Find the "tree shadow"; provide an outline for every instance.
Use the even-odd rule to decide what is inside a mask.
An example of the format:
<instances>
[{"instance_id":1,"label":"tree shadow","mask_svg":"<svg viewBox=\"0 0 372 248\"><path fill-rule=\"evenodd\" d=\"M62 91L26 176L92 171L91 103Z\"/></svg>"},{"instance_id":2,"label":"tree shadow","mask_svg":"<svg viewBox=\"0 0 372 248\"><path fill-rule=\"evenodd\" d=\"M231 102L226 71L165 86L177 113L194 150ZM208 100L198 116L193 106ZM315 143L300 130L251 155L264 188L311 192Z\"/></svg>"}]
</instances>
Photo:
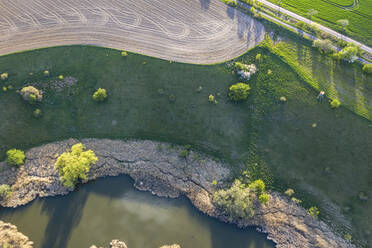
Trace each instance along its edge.
<instances>
[{"instance_id":1,"label":"tree shadow","mask_svg":"<svg viewBox=\"0 0 372 248\"><path fill-rule=\"evenodd\" d=\"M199 0L201 5L201 8L204 10L208 10L210 5L210 0Z\"/></svg>"},{"instance_id":2,"label":"tree shadow","mask_svg":"<svg viewBox=\"0 0 372 248\"><path fill-rule=\"evenodd\" d=\"M236 9L230 6L227 6L226 11L227 14L229 18L233 20L235 18L236 10Z\"/></svg>"},{"instance_id":3,"label":"tree shadow","mask_svg":"<svg viewBox=\"0 0 372 248\"><path fill-rule=\"evenodd\" d=\"M47 214L49 218L42 243L41 248L61 247L67 247L68 242L73 231L78 225L82 217L84 208L89 195L92 193L96 193L104 195L111 198L116 198L120 197L131 188L133 184L133 180L130 180L128 176L120 176L116 177L109 177L100 179L84 185L78 185L78 188L73 192L68 195L60 197L55 197L47 199L43 202L42 212Z\"/></svg>"}]
</instances>

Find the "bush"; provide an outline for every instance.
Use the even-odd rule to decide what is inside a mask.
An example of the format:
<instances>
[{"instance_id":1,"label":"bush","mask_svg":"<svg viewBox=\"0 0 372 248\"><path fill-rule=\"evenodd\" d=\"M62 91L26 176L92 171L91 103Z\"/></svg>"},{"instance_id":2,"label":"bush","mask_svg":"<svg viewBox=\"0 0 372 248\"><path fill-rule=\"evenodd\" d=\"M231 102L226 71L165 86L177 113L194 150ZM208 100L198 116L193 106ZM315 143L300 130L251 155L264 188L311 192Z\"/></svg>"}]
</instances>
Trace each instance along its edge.
<instances>
[{"instance_id":1,"label":"bush","mask_svg":"<svg viewBox=\"0 0 372 248\"><path fill-rule=\"evenodd\" d=\"M126 57L128 54L126 51L122 51L121 54L122 57Z\"/></svg>"},{"instance_id":2,"label":"bush","mask_svg":"<svg viewBox=\"0 0 372 248\"><path fill-rule=\"evenodd\" d=\"M330 102L331 108L338 108L341 104L341 103L338 99L334 99Z\"/></svg>"},{"instance_id":3,"label":"bush","mask_svg":"<svg viewBox=\"0 0 372 248\"><path fill-rule=\"evenodd\" d=\"M327 39L323 40L318 39L313 41L313 47L318 48L320 52L325 53L329 53L333 51L333 46L331 41Z\"/></svg>"},{"instance_id":4,"label":"bush","mask_svg":"<svg viewBox=\"0 0 372 248\"><path fill-rule=\"evenodd\" d=\"M93 95L92 97L94 101L98 102L102 102L106 100L107 96L107 93L105 89L99 88Z\"/></svg>"},{"instance_id":5,"label":"bush","mask_svg":"<svg viewBox=\"0 0 372 248\"><path fill-rule=\"evenodd\" d=\"M8 78L8 73L3 73L0 75L1 79L1 80L6 81Z\"/></svg>"},{"instance_id":6,"label":"bush","mask_svg":"<svg viewBox=\"0 0 372 248\"><path fill-rule=\"evenodd\" d=\"M16 166L23 165L25 160L25 154L22 150L14 149L10 149L12 150L8 150L6 154L7 156L7 158L6 162L10 165Z\"/></svg>"},{"instance_id":7,"label":"bush","mask_svg":"<svg viewBox=\"0 0 372 248\"><path fill-rule=\"evenodd\" d=\"M1 184L3 185L0 185L0 197L1 199L5 199L9 198L11 194L11 190L9 185L5 184Z\"/></svg>"},{"instance_id":8,"label":"bush","mask_svg":"<svg viewBox=\"0 0 372 248\"><path fill-rule=\"evenodd\" d=\"M314 206L310 208L309 207L308 212L312 217L317 218L319 214L319 211L317 207Z\"/></svg>"},{"instance_id":9,"label":"bush","mask_svg":"<svg viewBox=\"0 0 372 248\"><path fill-rule=\"evenodd\" d=\"M43 73L45 77L49 77L50 76L50 72L47 70L46 69Z\"/></svg>"},{"instance_id":10,"label":"bush","mask_svg":"<svg viewBox=\"0 0 372 248\"><path fill-rule=\"evenodd\" d=\"M59 75L58 77L61 81L62 79L63 81L64 77L63 75Z\"/></svg>"},{"instance_id":11,"label":"bush","mask_svg":"<svg viewBox=\"0 0 372 248\"><path fill-rule=\"evenodd\" d=\"M65 187L73 188L79 179L87 180L87 173L89 172L91 164L95 164L98 160L94 152L91 150L84 151L85 147L81 142L72 146L71 150L68 150L60 155L57 160L55 164L55 168L58 169L60 178L63 183Z\"/></svg>"},{"instance_id":12,"label":"bush","mask_svg":"<svg viewBox=\"0 0 372 248\"><path fill-rule=\"evenodd\" d=\"M229 87L229 96L235 101L241 101L246 100L249 94L249 92L251 88L248 84L242 83L238 83L233 85Z\"/></svg>"},{"instance_id":13,"label":"bush","mask_svg":"<svg viewBox=\"0 0 372 248\"><path fill-rule=\"evenodd\" d=\"M213 200L216 205L223 210L233 218L244 218L242 219L251 218L254 214L254 210L253 201L255 197L254 193L248 188L244 187L238 179L233 184L229 189L216 191L213 195Z\"/></svg>"},{"instance_id":14,"label":"bush","mask_svg":"<svg viewBox=\"0 0 372 248\"><path fill-rule=\"evenodd\" d=\"M372 74L372 64L365 64L363 67L363 71L369 74Z\"/></svg>"},{"instance_id":15,"label":"bush","mask_svg":"<svg viewBox=\"0 0 372 248\"><path fill-rule=\"evenodd\" d=\"M27 101L31 104L33 104L37 102L41 102L43 98L42 91L35 88L36 87L31 86L27 86L23 88L22 89L20 93L22 95L23 99Z\"/></svg>"},{"instance_id":16,"label":"bush","mask_svg":"<svg viewBox=\"0 0 372 248\"><path fill-rule=\"evenodd\" d=\"M34 110L33 115L35 118L39 118L43 115L42 114L41 110L37 108L37 109Z\"/></svg>"}]
</instances>

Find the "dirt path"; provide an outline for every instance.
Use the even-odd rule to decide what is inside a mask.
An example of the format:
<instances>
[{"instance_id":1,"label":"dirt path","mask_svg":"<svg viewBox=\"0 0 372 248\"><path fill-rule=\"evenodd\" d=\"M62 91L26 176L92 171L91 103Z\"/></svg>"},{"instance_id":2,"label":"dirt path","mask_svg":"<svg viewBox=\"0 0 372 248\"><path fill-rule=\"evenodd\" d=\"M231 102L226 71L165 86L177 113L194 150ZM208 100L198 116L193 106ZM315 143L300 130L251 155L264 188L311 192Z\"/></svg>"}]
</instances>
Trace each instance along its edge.
<instances>
[{"instance_id":1,"label":"dirt path","mask_svg":"<svg viewBox=\"0 0 372 248\"><path fill-rule=\"evenodd\" d=\"M0 19L0 55L26 50L51 46L78 44L88 44L121 49L174 61L206 64L226 61L240 55L260 42L264 37L264 27L260 23L235 9L227 6L218 0L138 0L134 1L126 0L0 0L0 8L2 12Z\"/></svg>"}]
</instances>

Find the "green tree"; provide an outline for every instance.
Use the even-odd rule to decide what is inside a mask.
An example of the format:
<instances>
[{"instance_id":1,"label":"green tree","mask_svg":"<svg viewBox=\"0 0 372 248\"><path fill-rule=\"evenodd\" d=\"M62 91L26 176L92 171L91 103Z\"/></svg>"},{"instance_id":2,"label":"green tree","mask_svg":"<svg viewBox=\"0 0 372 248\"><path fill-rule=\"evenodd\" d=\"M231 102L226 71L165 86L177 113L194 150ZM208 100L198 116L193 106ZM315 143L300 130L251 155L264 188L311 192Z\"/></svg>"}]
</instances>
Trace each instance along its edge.
<instances>
[{"instance_id":1,"label":"green tree","mask_svg":"<svg viewBox=\"0 0 372 248\"><path fill-rule=\"evenodd\" d=\"M10 149L12 150L8 150L6 154L7 156L7 158L6 162L10 165L16 166L23 165L25 160L25 154L22 150L14 149Z\"/></svg>"},{"instance_id":2,"label":"green tree","mask_svg":"<svg viewBox=\"0 0 372 248\"><path fill-rule=\"evenodd\" d=\"M229 95L234 101L242 101L247 99L249 94L250 89L251 89L250 85L243 83L238 83L231 86L230 85L229 92L230 90Z\"/></svg>"},{"instance_id":3,"label":"green tree","mask_svg":"<svg viewBox=\"0 0 372 248\"><path fill-rule=\"evenodd\" d=\"M10 198L11 192L10 186L6 184L2 184L1 186L0 184L0 198L5 199L7 199L9 196Z\"/></svg>"},{"instance_id":4,"label":"green tree","mask_svg":"<svg viewBox=\"0 0 372 248\"><path fill-rule=\"evenodd\" d=\"M63 183L65 187L73 188L79 179L85 180L87 179L87 175L90 169L91 164L95 164L98 160L98 159L94 152L91 150L84 151L85 147L81 142L72 146L71 150L68 150L60 155L57 160L55 164L55 168L58 169L60 178Z\"/></svg>"},{"instance_id":5,"label":"green tree","mask_svg":"<svg viewBox=\"0 0 372 248\"><path fill-rule=\"evenodd\" d=\"M93 100L99 102L100 102L104 101L107 97L107 93L105 89L99 88L93 95Z\"/></svg>"}]
</instances>

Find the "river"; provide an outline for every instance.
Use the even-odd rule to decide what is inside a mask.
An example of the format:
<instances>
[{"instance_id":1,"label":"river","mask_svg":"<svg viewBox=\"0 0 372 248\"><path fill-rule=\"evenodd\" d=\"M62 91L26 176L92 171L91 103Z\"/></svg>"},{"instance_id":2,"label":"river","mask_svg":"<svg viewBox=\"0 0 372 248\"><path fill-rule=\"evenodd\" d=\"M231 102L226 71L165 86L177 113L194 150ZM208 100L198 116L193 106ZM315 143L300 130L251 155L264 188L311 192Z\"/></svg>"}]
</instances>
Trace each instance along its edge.
<instances>
[{"instance_id":1,"label":"river","mask_svg":"<svg viewBox=\"0 0 372 248\"><path fill-rule=\"evenodd\" d=\"M74 192L66 196L51 197L38 199L27 205L15 209L5 208L0 208L0 219L16 225L20 231L29 237L35 243L35 247L50 248L87 248L93 244L106 247L112 239L119 239L126 242L128 248L156 248L166 244L178 243L184 248L271 248L275 245L266 239L265 235L258 232L254 228L240 229L233 225L222 223L201 213L184 197L173 199L162 198L155 196L150 193L137 190L133 187L133 181L127 176L119 176L100 179L81 186Z\"/></svg>"}]
</instances>

